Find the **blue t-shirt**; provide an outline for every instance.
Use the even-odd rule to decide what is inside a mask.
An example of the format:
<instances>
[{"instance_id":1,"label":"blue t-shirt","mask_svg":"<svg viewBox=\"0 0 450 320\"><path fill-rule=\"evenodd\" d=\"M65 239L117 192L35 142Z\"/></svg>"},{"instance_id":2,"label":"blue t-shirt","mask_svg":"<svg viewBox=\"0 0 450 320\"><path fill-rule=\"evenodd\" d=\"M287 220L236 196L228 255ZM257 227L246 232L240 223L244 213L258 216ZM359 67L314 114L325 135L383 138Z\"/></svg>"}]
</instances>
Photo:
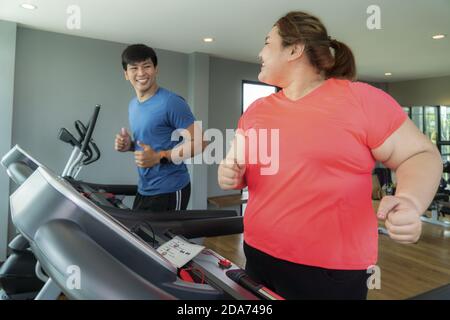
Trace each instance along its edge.
<instances>
[{"instance_id":1,"label":"blue t-shirt","mask_svg":"<svg viewBox=\"0 0 450 320\"><path fill-rule=\"evenodd\" d=\"M155 95L143 102L139 102L137 98L132 99L129 105L129 120L134 142L139 141L150 146L156 151L173 149L180 141L171 141L172 133L177 129L186 129L194 123L195 119L188 105L184 99L174 93L163 88L159 88ZM185 163L178 164L168 164L156 165L150 168L138 168L139 177L138 192L145 196L174 192L183 188L191 181ZM136 145L136 150L143 150L140 146Z\"/></svg>"}]
</instances>

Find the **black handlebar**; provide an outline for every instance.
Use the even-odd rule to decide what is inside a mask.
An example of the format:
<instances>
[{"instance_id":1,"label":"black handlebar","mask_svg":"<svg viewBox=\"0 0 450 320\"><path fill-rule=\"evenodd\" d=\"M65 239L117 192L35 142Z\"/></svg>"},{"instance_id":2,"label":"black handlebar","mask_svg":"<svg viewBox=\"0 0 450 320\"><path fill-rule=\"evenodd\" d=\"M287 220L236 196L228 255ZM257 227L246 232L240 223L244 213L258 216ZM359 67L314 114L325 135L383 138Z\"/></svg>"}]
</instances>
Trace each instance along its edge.
<instances>
[{"instance_id":1,"label":"black handlebar","mask_svg":"<svg viewBox=\"0 0 450 320\"><path fill-rule=\"evenodd\" d=\"M73 137L73 136L67 129L63 128L61 128L58 134L58 138L62 141L68 143L73 147L77 146L80 147L80 142Z\"/></svg>"},{"instance_id":2,"label":"black handlebar","mask_svg":"<svg viewBox=\"0 0 450 320\"><path fill-rule=\"evenodd\" d=\"M96 105L94 112L88 125L88 129L85 137L82 144L81 152L84 154L86 154L86 150L91 139L96 123L100 109L101 105Z\"/></svg>"},{"instance_id":3,"label":"black handlebar","mask_svg":"<svg viewBox=\"0 0 450 320\"><path fill-rule=\"evenodd\" d=\"M83 161L83 165L88 165L96 161L100 158L101 154L101 153L99 149L95 143L96 142L91 141L90 147L91 146L93 150L93 153L91 150L91 155L86 159ZM93 158L92 159L92 154L95 154L95 157Z\"/></svg>"},{"instance_id":4,"label":"black handlebar","mask_svg":"<svg viewBox=\"0 0 450 320\"><path fill-rule=\"evenodd\" d=\"M79 120L76 120L74 123L74 125L79 135L79 140L78 140L80 143L81 144L85 137L87 130L86 126Z\"/></svg>"}]
</instances>

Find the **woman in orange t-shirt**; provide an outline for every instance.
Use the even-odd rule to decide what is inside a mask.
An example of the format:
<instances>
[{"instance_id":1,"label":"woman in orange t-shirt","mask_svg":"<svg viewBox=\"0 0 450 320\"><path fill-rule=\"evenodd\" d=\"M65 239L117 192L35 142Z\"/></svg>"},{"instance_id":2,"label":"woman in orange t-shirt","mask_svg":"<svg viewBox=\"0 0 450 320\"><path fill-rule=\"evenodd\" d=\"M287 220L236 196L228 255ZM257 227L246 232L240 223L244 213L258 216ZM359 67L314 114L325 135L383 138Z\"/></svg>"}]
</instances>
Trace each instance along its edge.
<instances>
[{"instance_id":1,"label":"woman in orange t-shirt","mask_svg":"<svg viewBox=\"0 0 450 320\"><path fill-rule=\"evenodd\" d=\"M237 135L232 147L219 167L218 176L219 184L224 190L240 189L248 185L249 199L244 218L244 249L246 256L246 272L253 278L287 299L366 299L368 269L376 263L378 250L377 218L384 220L390 237L401 243L416 243L421 235L421 214L426 210L434 195L440 181L442 166L439 152L406 116L397 102L384 92L364 83L352 82L356 75L354 58L350 49L344 44L329 37L326 29L318 18L302 12L291 12L278 20L267 36L264 47L259 55L262 63L259 81L282 88L280 92L254 102L239 120ZM371 173L376 160L396 172L397 180L396 194L382 199L376 216L371 205ZM271 164L258 156L268 148L271 156ZM270 135L261 140L261 133Z\"/></svg>"}]
</instances>

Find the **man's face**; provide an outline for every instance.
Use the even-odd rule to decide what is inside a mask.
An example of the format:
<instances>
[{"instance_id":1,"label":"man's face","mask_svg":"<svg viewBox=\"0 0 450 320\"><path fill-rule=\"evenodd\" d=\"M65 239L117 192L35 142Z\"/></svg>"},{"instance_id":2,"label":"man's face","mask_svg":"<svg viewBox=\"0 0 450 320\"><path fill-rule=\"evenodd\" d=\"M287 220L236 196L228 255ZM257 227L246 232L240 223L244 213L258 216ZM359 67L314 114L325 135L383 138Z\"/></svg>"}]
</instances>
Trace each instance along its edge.
<instances>
[{"instance_id":1,"label":"man's face","mask_svg":"<svg viewBox=\"0 0 450 320\"><path fill-rule=\"evenodd\" d=\"M131 84L138 93L143 94L150 90L156 83L156 76L158 72L158 68L154 66L153 62L149 59L142 61L127 65L127 69L125 72L125 76L126 80L129 80Z\"/></svg>"}]
</instances>

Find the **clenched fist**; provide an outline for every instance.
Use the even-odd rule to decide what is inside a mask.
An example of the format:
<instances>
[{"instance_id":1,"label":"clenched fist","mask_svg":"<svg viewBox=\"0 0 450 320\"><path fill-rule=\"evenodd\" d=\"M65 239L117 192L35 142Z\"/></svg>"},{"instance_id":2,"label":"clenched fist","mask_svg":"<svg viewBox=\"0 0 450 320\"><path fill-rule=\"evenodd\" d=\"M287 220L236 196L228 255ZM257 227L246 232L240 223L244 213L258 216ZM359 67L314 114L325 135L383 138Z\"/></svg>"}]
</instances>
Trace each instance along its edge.
<instances>
[{"instance_id":1,"label":"clenched fist","mask_svg":"<svg viewBox=\"0 0 450 320\"><path fill-rule=\"evenodd\" d=\"M379 206L377 215L379 219L384 220L386 228L391 239L404 244L415 243L419 240L422 230L422 223L420 217L422 213L420 213L416 205L411 200L406 197L400 196L386 196L382 198Z\"/></svg>"}]
</instances>

